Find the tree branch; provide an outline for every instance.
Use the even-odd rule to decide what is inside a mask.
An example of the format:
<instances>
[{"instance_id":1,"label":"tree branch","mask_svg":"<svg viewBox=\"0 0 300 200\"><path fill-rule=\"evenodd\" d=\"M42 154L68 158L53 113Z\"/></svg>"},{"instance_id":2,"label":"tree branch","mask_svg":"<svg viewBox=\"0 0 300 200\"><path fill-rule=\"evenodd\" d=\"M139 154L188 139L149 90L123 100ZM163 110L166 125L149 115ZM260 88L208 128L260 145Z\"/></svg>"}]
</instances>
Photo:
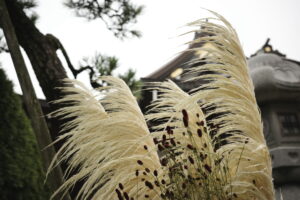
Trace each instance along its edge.
<instances>
[{"instance_id":1,"label":"tree branch","mask_svg":"<svg viewBox=\"0 0 300 200\"><path fill-rule=\"evenodd\" d=\"M140 15L143 9L143 6L137 6L133 4L128 0L105 0L101 5L98 0L68 0L66 4L69 8L74 9L77 16L86 18L90 20L93 20L98 18L102 20L105 24L108 30L112 31L115 36L121 39L132 36L139 37L141 35L138 31L129 29L128 25L135 23L138 15Z\"/></svg>"}]
</instances>

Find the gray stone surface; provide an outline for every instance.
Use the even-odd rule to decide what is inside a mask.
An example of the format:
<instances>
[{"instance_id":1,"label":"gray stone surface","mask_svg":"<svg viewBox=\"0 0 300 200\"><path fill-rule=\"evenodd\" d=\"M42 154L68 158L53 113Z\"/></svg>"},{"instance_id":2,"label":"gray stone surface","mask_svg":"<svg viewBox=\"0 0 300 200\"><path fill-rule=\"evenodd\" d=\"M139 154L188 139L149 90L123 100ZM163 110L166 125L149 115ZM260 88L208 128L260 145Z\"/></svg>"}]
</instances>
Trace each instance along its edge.
<instances>
[{"instance_id":1,"label":"gray stone surface","mask_svg":"<svg viewBox=\"0 0 300 200\"><path fill-rule=\"evenodd\" d=\"M272 159L273 173L274 182L276 189L276 200L300 200L300 134L284 134L284 128L280 119L280 113L292 113L297 115L300 120L300 64L299 62L286 59L284 55L277 52L264 52L262 48L255 56L248 59L250 74L254 83L256 98L261 110L264 127L264 132Z\"/></svg>"},{"instance_id":2,"label":"gray stone surface","mask_svg":"<svg viewBox=\"0 0 300 200\"><path fill-rule=\"evenodd\" d=\"M288 184L276 188L276 200L300 200L300 185L298 184Z\"/></svg>"},{"instance_id":3,"label":"gray stone surface","mask_svg":"<svg viewBox=\"0 0 300 200\"><path fill-rule=\"evenodd\" d=\"M257 98L260 102L269 101L275 101L296 100L300 101L300 67L297 63L290 61L285 58L275 54L269 53L262 53L252 57L248 60L248 64L250 69L250 74L252 78L255 87L255 91Z\"/></svg>"},{"instance_id":4,"label":"gray stone surface","mask_svg":"<svg viewBox=\"0 0 300 200\"><path fill-rule=\"evenodd\" d=\"M276 148L271 148L270 151L272 158L272 162L273 168L286 167L300 167L300 147L295 146L283 147L285 146L281 146Z\"/></svg>"}]
</instances>

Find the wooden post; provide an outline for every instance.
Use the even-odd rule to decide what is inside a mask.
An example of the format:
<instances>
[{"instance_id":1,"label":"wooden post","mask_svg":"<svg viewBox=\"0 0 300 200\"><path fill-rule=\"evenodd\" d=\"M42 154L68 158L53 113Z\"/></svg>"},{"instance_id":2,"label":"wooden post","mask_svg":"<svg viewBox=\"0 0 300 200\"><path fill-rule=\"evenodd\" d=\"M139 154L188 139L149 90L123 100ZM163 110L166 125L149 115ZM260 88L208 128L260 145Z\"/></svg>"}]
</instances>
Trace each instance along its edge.
<instances>
[{"instance_id":1,"label":"wooden post","mask_svg":"<svg viewBox=\"0 0 300 200\"><path fill-rule=\"evenodd\" d=\"M41 151L43 166L45 173L48 168L52 159L55 155L55 151L53 146L43 149L52 142L48 128L45 119L44 119L42 110L37 98L28 72L23 58L21 53L15 31L13 26L4 0L0 0L0 23L3 30L10 53L18 78L23 94L23 100L25 104L33 129L35 133L39 148ZM63 181L63 177L62 172L60 167L58 167L49 175L48 180L49 184L52 193L61 185ZM66 195L64 199L66 200L70 200L69 195Z\"/></svg>"}]
</instances>

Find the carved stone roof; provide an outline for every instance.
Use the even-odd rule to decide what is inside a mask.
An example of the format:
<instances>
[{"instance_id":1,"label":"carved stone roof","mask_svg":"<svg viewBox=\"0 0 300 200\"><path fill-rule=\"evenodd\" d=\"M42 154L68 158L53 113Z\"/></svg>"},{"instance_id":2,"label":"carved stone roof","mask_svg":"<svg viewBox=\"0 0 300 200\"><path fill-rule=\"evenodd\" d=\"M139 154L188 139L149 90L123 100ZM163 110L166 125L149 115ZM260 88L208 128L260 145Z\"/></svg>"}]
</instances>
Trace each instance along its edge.
<instances>
[{"instance_id":1,"label":"carved stone roof","mask_svg":"<svg viewBox=\"0 0 300 200\"><path fill-rule=\"evenodd\" d=\"M269 43L269 38L265 45L253 55L248 59L248 64L250 69L250 73L254 84L256 96L259 101L290 100L295 99L300 99L300 63L291 59L287 59L285 55L276 50L273 50L273 47Z\"/></svg>"}]
</instances>

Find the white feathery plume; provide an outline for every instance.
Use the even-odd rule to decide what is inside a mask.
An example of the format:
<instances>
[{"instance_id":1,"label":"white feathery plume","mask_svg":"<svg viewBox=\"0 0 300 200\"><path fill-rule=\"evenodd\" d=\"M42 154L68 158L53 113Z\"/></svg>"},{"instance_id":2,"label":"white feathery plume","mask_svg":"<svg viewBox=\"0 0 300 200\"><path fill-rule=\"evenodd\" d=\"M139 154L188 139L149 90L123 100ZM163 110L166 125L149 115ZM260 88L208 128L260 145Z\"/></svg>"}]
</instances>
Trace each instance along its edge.
<instances>
[{"instance_id":1,"label":"white feathery plume","mask_svg":"<svg viewBox=\"0 0 300 200\"><path fill-rule=\"evenodd\" d=\"M145 169L153 171L155 169L160 170L160 165L157 153L143 116L134 97L131 93L130 90L122 80L111 77L101 77L101 79L107 83L107 86L99 88L98 93L94 94L87 89L78 81L73 81L65 80L73 85L62 89L67 95L55 103L61 103L70 104L51 115L58 117L67 118L72 117L73 119L65 124L64 130L70 130L58 139L66 141L57 154L49 170L54 166L55 161L61 162L66 161L69 167L66 175L72 171L77 172L64 183L52 197L68 190L77 182L81 180L85 180L83 185L78 194L78 199L115 199L118 194L116 190L123 195L131 197L136 197L137 182L144 177L145 180L152 179L142 174ZM154 190L147 195L157 196ZM140 187L140 195L143 194L144 187ZM136 173L141 173L137 178ZM121 183L122 190L118 187Z\"/></svg>"},{"instance_id":2,"label":"white feathery plume","mask_svg":"<svg viewBox=\"0 0 300 200\"><path fill-rule=\"evenodd\" d=\"M201 106L204 110L206 106L214 105L214 109L208 109L207 115L213 115L220 116L210 120L211 126L219 126L211 140L217 140L223 135L227 144L220 147L217 151L218 154L223 155L228 158L228 164L231 180L232 192L237 195L240 199L274 199L274 191L272 181L272 167L268 149L264 138L261 118L255 97L253 84L250 77L246 60L237 35L228 21L218 14L213 12L217 18L216 20L224 24L225 26L203 20L195 21L189 25L203 26L205 32L211 33L211 36L206 38L199 38L197 42L208 42L215 48L206 59L202 60L208 64L197 67L192 67L189 73L194 74L202 73L197 79L207 79L209 82L198 87L192 96L197 99L202 101ZM209 73L203 73L209 71Z\"/></svg>"},{"instance_id":3,"label":"white feathery plume","mask_svg":"<svg viewBox=\"0 0 300 200\"><path fill-rule=\"evenodd\" d=\"M212 12L217 18L201 19L189 24L189 26L201 27L208 35L196 39L190 43L204 42L210 44L214 48L195 47L188 50L197 55L199 51L207 51L208 55L203 59L198 56L189 63L194 66L189 68L187 74L187 82L202 83L188 93L184 92L172 81L153 84L153 89L158 90L159 96L158 100L154 101L146 118L151 126L151 134L135 99L124 82L117 78L109 77L100 77L108 85L102 87L94 94L77 81L66 81L74 85L62 89L69 94L55 103L72 103L52 114L64 118L74 118L62 129L67 132L57 140L67 140L54 159L50 169L54 167L56 162L66 161L69 167L66 173L66 177L71 171L78 170L73 176L68 179L53 196L69 189L78 181L84 179L84 184L76 199L94 199L98 200L107 199L165 199L174 200L189 199L193 200L204 199L239 199L270 200L274 199L274 190L272 182L272 168L269 154L263 134L261 118L254 94L254 88L250 78L246 60L235 30L231 26L224 18L216 13Z\"/></svg>"}]
</instances>

